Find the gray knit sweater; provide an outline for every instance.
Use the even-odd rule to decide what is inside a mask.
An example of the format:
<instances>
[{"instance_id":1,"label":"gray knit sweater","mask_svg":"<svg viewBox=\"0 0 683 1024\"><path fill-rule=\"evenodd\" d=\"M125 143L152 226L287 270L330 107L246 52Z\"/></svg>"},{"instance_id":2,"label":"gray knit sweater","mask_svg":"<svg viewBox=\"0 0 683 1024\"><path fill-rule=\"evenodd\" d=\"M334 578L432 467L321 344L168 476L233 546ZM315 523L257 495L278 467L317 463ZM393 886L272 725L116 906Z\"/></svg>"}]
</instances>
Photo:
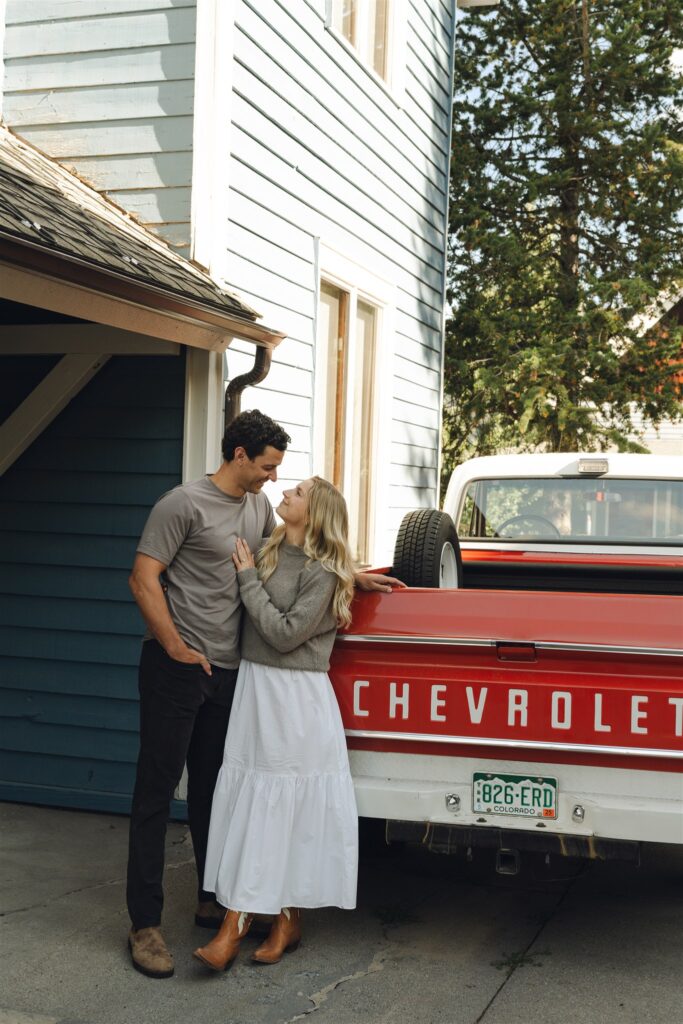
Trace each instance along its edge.
<instances>
[{"instance_id":1,"label":"gray knit sweater","mask_svg":"<svg viewBox=\"0 0 683 1024\"><path fill-rule=\"evenodd\" d=\"M332 610L332 601L338 577L325 569L320 562L311 561L301 548L283 542L280 547L278 565L268 580L263 584L254 568L241 570L237 575L242 601L247 613L244 618L241 643L241 658L275 667L327 672L337 626Z\"/></svg>"}]
</instances>

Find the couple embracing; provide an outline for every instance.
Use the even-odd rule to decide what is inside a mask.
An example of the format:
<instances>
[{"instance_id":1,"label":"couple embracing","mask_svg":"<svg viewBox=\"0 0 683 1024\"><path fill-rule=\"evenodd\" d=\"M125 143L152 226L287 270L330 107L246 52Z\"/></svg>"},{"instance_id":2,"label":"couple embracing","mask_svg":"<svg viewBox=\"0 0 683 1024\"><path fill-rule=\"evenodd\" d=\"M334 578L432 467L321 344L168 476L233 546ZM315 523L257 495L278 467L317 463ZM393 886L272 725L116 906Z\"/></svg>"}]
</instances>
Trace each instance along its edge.
<instances>
[{"instance_id":1,"label":"couple embracing","mask_svg":"<svg viewBox=\"0 0 683 1024\"><path fill-rule=\"evenodd\" d=\"M269 935L252 955L254 962L270 965L298 946L301 936L300 909L328 906L355 907L358 848L356 807L340 713L326 672L338 625L349 624L353 587L387 591L401 583L386 576L356 572L348 545L348 517L343 495L327 481L315 476L286 491L277 510L282 522L278 527L262 487L275 479L290 439L280 425L256 410L238 416L226 429L222 445L223 462L216 473L169 491L154 505L139 543L129 583L148 628L139 665L140 750L131 815L127 892L130 920L129 947L134 968L149 977L171 977L174 961L162 934L164 847L170 802L186 763L188 774L188 818L198 874L197 925L218 930L214 938L193 954L207 967L220 971L231 965L255 913L274 917Z\"/></svg>"}]
</instances>

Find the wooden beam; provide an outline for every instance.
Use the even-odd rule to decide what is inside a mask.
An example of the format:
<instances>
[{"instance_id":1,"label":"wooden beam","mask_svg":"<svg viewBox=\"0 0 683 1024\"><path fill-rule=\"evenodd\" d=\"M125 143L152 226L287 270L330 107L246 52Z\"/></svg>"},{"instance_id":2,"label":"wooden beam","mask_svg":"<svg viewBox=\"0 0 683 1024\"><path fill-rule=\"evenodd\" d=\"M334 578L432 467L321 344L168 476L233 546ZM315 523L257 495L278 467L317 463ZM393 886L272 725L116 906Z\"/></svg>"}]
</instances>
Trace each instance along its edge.
<instances>
[{"instance_id":1,"label":"wooden beam","mask_svg":"<svg viewBox=\"0 0 683 1024\"><path fill-rule=\"evenodd\" d=\"M182 347L175 343L100 324L24 324L0 326L0 355L66 354L77 353L120 355L179 355Z\"/></svg>"},{"instance_id":2,"label":"wooden beam","mask_svg":"<svg viewBox=\"0 0 683 1024\"><path fill-rule=\"evenodd\" d=\"M0 476L6 471L69 402L88 382L109 359L109 355L80 353L65 355L0 427Z\"/></svg>"},{"instance_id":3,"label":"wooden beam","mask_svg":"<svg viewBox=\"0 0 683 1024\"><path fill-rule=\"evenodd\" d=\"M78 316L82 319L99 322L214 351L223 351L235 336L271 347L278 345L285 335L187 297L175 294L160 288L143 285L117 274L108 274L80 260L61 257L36 246L8 243L0 234L0 294L6 298ZM79 315L50 303L57 301L73 303L78 296L87 311ZM13 292L23 272L22 286L36 297L32 299L17 297ZM34 278L33 282L25 280L26 275Z\"/></svg>"},{"instance_id":4,"label":"wooden beam","mask_svg":"<svg viewBox=\"0 0 683 1024\"><path fill-rule=\"evenodd\" d=\"M83 286L0 262L0 296L21 303L147 335L212 351L223 351L234 337L211 326L200 324L178 315L169 315L120 298L91 290Z\"/></svg>"}]
</instances>

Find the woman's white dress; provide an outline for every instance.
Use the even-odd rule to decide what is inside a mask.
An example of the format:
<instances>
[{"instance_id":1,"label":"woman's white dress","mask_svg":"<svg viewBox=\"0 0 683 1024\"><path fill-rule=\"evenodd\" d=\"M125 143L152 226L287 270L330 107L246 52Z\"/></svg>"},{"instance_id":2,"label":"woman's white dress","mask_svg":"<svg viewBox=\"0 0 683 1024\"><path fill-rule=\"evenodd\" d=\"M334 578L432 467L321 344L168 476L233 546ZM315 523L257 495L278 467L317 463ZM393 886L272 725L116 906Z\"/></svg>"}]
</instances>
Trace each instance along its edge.
<instances>
[{"instance_id":1,"label":"woman's white dress","mask_svg":"<svg viewBox=\"0 0 683 1024\"><path fill-rule=\"evenodd\" d=\"M324 672L273 667L243 660L240 666L223 759L214 794L204 882L206 891L215 891L218 902L233 910L277 915L283 907L355 907L358 851L357 812L341 716L329 678Z\"/></svg>"}]
</instances>

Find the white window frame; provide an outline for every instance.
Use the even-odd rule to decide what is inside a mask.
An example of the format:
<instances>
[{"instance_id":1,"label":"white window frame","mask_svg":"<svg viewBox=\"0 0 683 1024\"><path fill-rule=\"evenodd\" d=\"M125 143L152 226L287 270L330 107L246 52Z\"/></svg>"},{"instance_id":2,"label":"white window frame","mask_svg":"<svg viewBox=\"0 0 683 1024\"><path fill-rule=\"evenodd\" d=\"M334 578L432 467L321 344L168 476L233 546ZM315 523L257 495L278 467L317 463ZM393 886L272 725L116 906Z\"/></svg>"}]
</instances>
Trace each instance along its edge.
<instances>
[{"instance_id":1,"label":"white window frame","mask_svg":"<svg viewBox=\"0 0 683 1024\"><path fill-rule=\"evenodd\" d=\"M319 298L321 280L349 294L347 378L354 380L357 352L355 329L358 300L364 301L378 310L376 326L370 456L372 470L369 487L367 532L370 564L378 557L382 535L382 511L388 510L389 471L391 458L391 429L394 365L394 342L396 311L396 285L372 272L355 260L321 243L319 247L317 293ZM328 347L318 337L318 318L316 314L316 334L312 452L314 473L322 473L325 465ZM351 450L353 426L352 416L347 412L344 428L343 446L345 451ZM345 495L351 494L351 481L354 468L344 459L342 488Z\"/></svg>"},{"instance_id":2,"label":"white window frame","mask_svg":"<svg viewBox=\"0 0 683 1024\"><path fill-rule=\"evenodd\" d=\"M363 58L360 53L341 32L333 26L333 0L325 0L326 7L325 18L325 28L344 48L348 53L389 96L399 106L403 106L406 77L408 0L389 0L389 6L386 44L387 50L386 65L387 71L386 78L381 77ZM369 5L367 0L361 0L360 21L365 25L369 16Z\"/></svg>"}]
</instances>

